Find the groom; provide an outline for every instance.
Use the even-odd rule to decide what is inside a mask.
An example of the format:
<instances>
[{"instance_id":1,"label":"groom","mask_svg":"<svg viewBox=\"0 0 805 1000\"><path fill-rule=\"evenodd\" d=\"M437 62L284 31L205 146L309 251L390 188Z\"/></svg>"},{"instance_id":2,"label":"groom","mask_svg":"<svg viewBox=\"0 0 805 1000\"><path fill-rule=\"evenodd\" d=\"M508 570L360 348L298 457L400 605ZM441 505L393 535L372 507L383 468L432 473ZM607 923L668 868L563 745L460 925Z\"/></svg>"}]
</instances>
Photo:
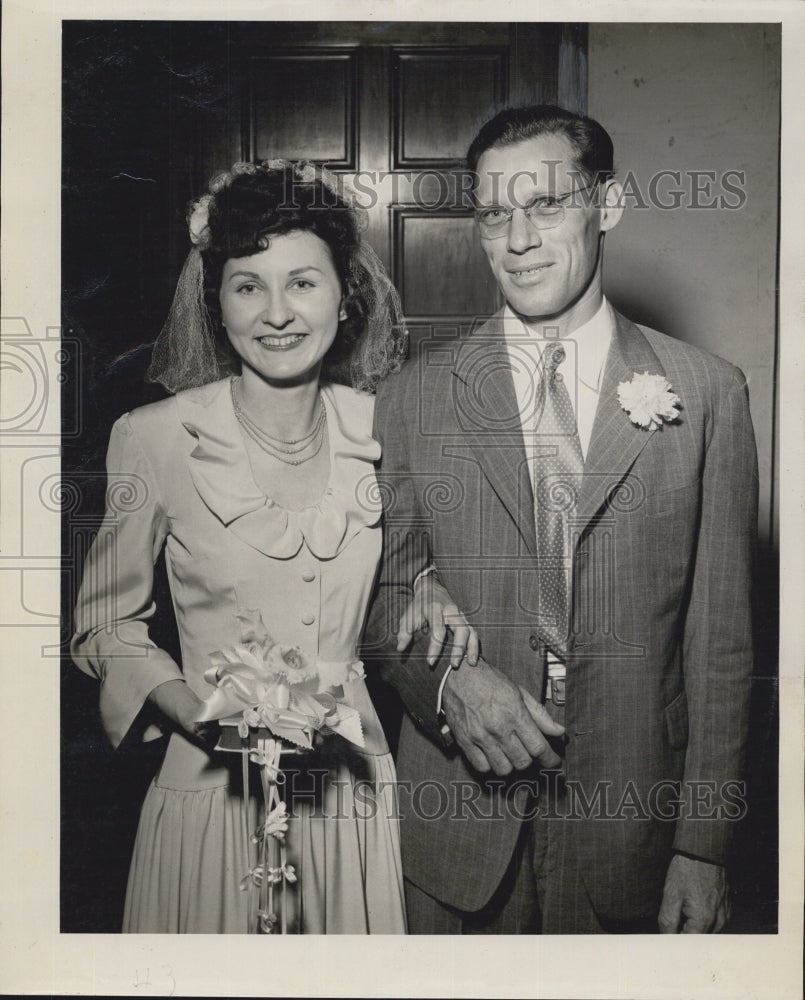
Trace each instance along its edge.
<instances>
[{"instance_id":1,"label":"groom","mask_svg":"<svg viewBox=\"0 0 805 1000\"><path fill-rule=\"evenodd\" d=\"M424 607L442 584L479 634L481 659L452 666L421 636L408 653L384 653L384 674L407 706L398 753L406 892L412 933L497 933L714 932L727 921L726 855L731 825L743 812L740 778L751 670L750 567L755 532L756 458L744 376L733 365L693 347L632 323L613 309L601 291L604 238L623 214L610 137L597 122L550 105L504 110L480 129L469 150L478 236L506 303L503 309L463 340L422 341L414 358L378 390L375 432L384 449L379 475L386 505L384 562L367 638L386 647L413 586ZM405 618L397 648L405 648L414 626Z\"/></svg>"}]
</instances>

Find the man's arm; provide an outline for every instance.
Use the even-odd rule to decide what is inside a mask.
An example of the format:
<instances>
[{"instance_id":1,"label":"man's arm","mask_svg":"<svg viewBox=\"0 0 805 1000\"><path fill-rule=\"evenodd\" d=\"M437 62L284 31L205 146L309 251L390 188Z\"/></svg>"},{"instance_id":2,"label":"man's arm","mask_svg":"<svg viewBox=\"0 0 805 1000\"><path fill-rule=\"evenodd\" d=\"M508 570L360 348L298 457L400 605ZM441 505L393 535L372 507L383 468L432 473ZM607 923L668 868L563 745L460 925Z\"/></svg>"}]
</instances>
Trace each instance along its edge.
<instances>
[{"instance_id":1,"label":"man's arm","mask_svg":"<svg viewBox=\"0 0 805 1000\"><path fill-rule=\"evenodd\" d=\"M382 456L377 475L385 506L383 552L379 579L365 632L366 656L380 660L383 678L396 689L411 716L433 742L443 745L437 702L445 671L450 669L450 645L444 648L433 663L433 649L426 636L415 637L412 646L401 653L397 648L398 625L414 596L410 583L435 559L425 527L425 510L416 487L417 477L408 457L415 451L409 447L402 415L415 420L415 403L401 378L387 380L379 389L375 407L374 436L381 442ZM455 741L470 763L479 771L504 775L539 758L546 767L555 767L560 761L543 734L559 736L565 731L551 719L545 709L498 670L481 660L475 667L465 660L457 670L451 670L443 689L444 714Z\"/></svg>"},{"instance_id":2,"label":"man's arm","mask_svg":"<svg viewBox=\"0 0 805 1000\"><path fill-rule=\"evenodd\" d=\"M720 929L726 918L726 883L724 868L735 809L730 797L740 779L748 724L748 710L752 669L751 575L756 532L757 490L757 461L744 375L736 370L731 385L725 388L719 408L714 408L713 427L705 457L702 481L702 505L699 538L684 636L683 660L689 721L689 736L684 773L682 813L677 825L674 847L678 853L669 867L660 919L661 931L705 932Z\"/></svg>"}]
</instances>

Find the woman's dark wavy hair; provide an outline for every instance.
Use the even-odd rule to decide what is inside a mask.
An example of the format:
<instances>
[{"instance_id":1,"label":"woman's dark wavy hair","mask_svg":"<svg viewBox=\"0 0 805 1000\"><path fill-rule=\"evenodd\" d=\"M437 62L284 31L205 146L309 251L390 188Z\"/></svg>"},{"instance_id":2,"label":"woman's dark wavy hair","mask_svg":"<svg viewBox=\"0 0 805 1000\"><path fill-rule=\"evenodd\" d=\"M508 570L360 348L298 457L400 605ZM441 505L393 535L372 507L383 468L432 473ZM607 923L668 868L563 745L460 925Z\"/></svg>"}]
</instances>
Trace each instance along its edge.
<instances>
[{"instance_id":1,"label":"woman's dark wavy hair","mask_svg":"<svg viewBox=\"0 0 805 1000\"><path fill-rule=\"evenodd\" d=\"M356 212L325 184L311 166L309 179L303 180L290 162L268 168L260 164L253 172L236 174L210 201L207 245L202 251L205 305L215 325L217 346L228 366L237 370L239 361L223 330L219 297L223 269L227 259L250 256L268 248L272 237L296 231L312 232L328 246L343 291L346 318L339 323L337 335L323 362L322 375L327 379L349 383L348 361L366 326L370 307L360 289L358 253L360 246L359 218Z\"/></svg>"},{"instance_id":2,"label":"woman's dark wavy hair","mask_svg":"<svg viewBox=\"0 0 805 1000\"><path fill-rule=\"evenodd\" d=\"M596 120L553 105L544 104L504 109L483 125L471 143L467 155L467 167L475 179L480 158L489 149L503 147L548 134L564 136L576 151L577 167L588 183L604 181L614 176L614 152L611 137Z\"/></svg>"}]
</instances>

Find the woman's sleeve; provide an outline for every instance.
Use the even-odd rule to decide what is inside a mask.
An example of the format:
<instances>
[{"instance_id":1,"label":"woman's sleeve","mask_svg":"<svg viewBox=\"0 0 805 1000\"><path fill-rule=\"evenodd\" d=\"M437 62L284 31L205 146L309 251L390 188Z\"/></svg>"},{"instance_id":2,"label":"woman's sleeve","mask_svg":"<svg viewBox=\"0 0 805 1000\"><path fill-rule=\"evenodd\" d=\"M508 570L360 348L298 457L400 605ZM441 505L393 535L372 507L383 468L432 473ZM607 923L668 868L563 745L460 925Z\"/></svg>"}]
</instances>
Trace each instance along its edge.
<instances>
[{"instance_id":1,"label":"woman's sleeve","mask_svg":"<svg viewBox=\"0 0 805 1000\"><path fill-rule=\"evenodd\" d=\"M100 711L104 727L114 747L121 742L153 689L165 681L182 678L180 668L168 654L155 646L148 635L148 622L156 611L152 596L154 564L167 534L167 518L153 471L133 429L129 415L119 418L112 430L107 456L107 485L105 518L87 557L75 613L75 634L71 643L72 657L79 668L100 680Z\"/></svg>"}]
</instances>

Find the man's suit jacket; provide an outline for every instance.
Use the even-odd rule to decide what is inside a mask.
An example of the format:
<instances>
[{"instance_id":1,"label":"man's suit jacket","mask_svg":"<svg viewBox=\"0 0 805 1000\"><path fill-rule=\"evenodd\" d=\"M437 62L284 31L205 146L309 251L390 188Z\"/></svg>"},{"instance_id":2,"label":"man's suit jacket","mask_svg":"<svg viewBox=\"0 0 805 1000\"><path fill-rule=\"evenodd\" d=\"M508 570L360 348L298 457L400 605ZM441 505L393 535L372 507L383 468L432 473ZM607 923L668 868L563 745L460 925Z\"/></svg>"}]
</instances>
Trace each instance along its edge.
<instances>
[{"instance_id":1,"label":"man's suit jacket","mask_svg":"<svg viewBox=\"0 0 805 1000\"><path fill-rule=\"evenodd\" d=\"M599 915L618 920L656 914L672 849L723 864L731 825L742 809L736 793L746 732L751 665L750 578L755 535L757 471L745 376L730 363L617 315L582 480L568 499L577 536L573 567L573 623L567 660L565 778L578 794L565 830L580 860L582 878ZM437 690L447 659L430 668L424 658L425 640L400 658L387 633L405 606L415 574L433 558L445 587L479 632L483 658L540 699L545 648L539 628L534 503L500 314L462 341L423 341L412 360L378 389L374 429L384 451L378 474L386 508L384 561L367 632L367 646L382 650L384 676L399 692L408 711L401 731L398 757L405 871L413 882L444 903L472 912L487 903L509 863L522 820L527 772L503 781L474 773L459 753L444 749L435 712ZM682 402L678 419L650 432L634 424L618 402L617 385L642 372L665 375Z\"/></svg>"}]
</instances>

